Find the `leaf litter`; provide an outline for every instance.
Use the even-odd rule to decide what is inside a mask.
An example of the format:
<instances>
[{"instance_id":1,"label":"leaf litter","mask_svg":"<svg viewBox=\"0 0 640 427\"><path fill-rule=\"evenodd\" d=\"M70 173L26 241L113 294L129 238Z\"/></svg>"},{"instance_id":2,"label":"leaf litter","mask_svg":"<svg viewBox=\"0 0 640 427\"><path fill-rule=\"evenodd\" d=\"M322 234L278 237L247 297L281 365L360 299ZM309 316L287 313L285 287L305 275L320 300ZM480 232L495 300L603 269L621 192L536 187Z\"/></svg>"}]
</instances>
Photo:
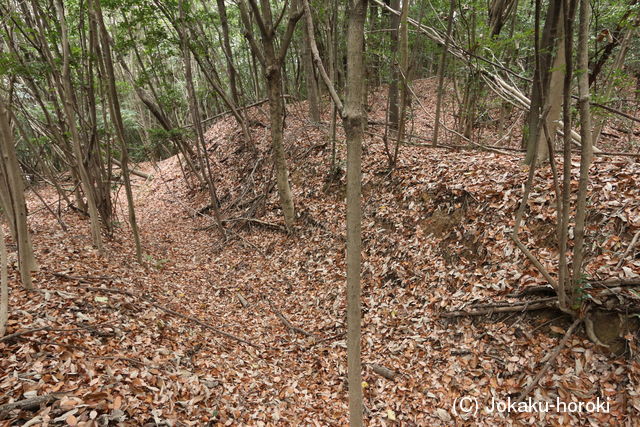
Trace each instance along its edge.
<instances>
[{"instance_id":1,"label":"leaf litter","mask_svg":"<svg viewBox=\"0 0 640 427\"><path fill-rule=\"evenodd\" d=\"M136 207L145 257L144 266L136 264L122 197L118 202L119 227L107 241L107 257L100 257L91 246L87 222L69 208L62 213L70 231L64 234L49 213L40 210L29 217L39 269L33 279L40 291L27 294L18 284L15 264L11 269L10 315L7 334L26 333L0 342L0 405L41 396L52 396L44 405L4 413L4 425L24 423L82 425L281 425L345 425L348 416L346 377L344 173L327 178L331 152L327 125L307 123L305 102L289 104L285 139L298 218L297 230L290 236L274 225L281 224L269 147L268 117L262 106L248 110L257 154L243 147L241 133L232 118L219 119L206 134L228 238L222 242L206 213L207 194L184 180L177 157L137 166L155 177L151 180L134 177ZM636 332L627 333L628 355L616 359L576 333L532 393L531 399L581 402L609 399L610 412L589 414L564 412L454 414L454 402L469 395L482 406L517 395L537 373L542 358L556 346L569 323L548 322L521 313L481 318L443 319L441 314L480 302L506 298L525 288L546 282L509 239L527 171L519 155L402 145L397 170L388 177L380 126L372 124L364 144L363 173L362 355L366 414L370 425L631 424L640 417L640 369ZM593 279L634 278L640 274L638 248L621 258L634 234L640 230L640 163L628 158L602 157L591 167L586 270ZM555 199L549 167L539 168L521 239L552 273L555 269ZM415 109L413 134L431 135L427 123ZM427 99L433 98L432 82L422 81L414 89ZM384 120L383 107L372 103L371 120ZM29 211L37 211L40 201L29 196ZM344 136L338 128L338 150L344 154ZM50 189L42 193L50 203L58 199ZM245 340L239 342L220 332Z\"/></svg>"}]
</instances>

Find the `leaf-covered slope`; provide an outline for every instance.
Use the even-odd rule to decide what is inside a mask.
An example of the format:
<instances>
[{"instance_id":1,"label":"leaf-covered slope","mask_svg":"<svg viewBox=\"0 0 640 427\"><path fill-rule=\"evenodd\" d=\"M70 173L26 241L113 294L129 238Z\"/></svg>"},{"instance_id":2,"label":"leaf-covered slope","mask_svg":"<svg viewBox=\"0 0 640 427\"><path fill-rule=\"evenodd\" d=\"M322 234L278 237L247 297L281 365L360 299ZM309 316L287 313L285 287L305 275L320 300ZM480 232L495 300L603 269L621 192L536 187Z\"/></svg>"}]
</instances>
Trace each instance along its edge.
<instances>
[{"instance_id":1,"label":"leaf-covered slope","mask_svg":"<svg viewBox=\"0 0 640 427\"><path fill-rule=\"evenodd\" d=\"M186 186L177 157L146 168L154 180L135 178L136 204L147 265L134 263L133 249L121 201L121 226L107 244L109 256L101 259L91 247L86 221L71 210L63 211L71 230L64 234L35 197L30 199L30 224L41 269L34 281L43 292L28 295L12 280L9 333L37 327L49 328L0 342L0 403L65 391L43 410L10 413L17 424L37 416L44 420L70 423L112 419L137 426L148 422L200 425L210 421L228 424L344 424L347 419L344 296L344 177L327 178L331 146L326 125L307 124L305 103L291 103L285 135L298 218L297 233L288 236L277 227L281 223L269 151L266 105L249 111L257 156L240 145L240 133L231 118L220 120L208 132L211 159L229 240L222 242L215 230L204 229L214 221L196 213L208 204L206 192ZM508 238L526 174L519 156L403 145L397 170L389 177L381 138L371 135L365 141L363 245L363 353L367 417L371 424L446 425L463 422L508 425L517 422L623 424L640 416L640 367L636 358L613 360L581 335L575 335L531 397L536 400L561 398L564 402L610 399L612 413L587 415L565 413L457 416L451 411L457 398L473 396L482 404L516 395L538 371L540 361L558 342L558 334L540 321L518 314L487 321L441 319L440 314L472 302L503 298L523 287L545 282ZM640 274L640 261L631 253L618 269L619 258L640 226L640 163L607 158L592 165L587 270L593 278L625 277ZM540 169L521 238L551 271L555 271L554 199L549 169ZM381 365L399 373L392 381L374 373L373 365ZM384 103L372 96L372 117L380 116ZM429 135L416 110L416 134ZM343 138L338 131L338 149L343 159ZM368 131L378 135L382 130L372 123ZM629 343L636 350L637 335Z\"/></svg>"}]
</instances>

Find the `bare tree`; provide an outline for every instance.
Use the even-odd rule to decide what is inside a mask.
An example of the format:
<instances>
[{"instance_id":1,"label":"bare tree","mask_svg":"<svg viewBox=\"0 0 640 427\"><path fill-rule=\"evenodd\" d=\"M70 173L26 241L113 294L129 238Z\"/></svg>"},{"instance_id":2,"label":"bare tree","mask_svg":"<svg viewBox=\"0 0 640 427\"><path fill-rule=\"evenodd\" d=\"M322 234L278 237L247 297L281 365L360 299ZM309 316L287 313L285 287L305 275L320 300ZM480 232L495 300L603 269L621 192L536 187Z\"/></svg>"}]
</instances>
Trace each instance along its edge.
<instances>
[{"instance_id":1,"label":"bare tree","mask_svg":"<svg viewBox=\"0 0 640 427\"><path fill-rule=\"evenodd\" d=\"M438 66L438 77L437 96L434 126L433 140L432 142L434 146L438 144L441 111L443 94L444 74L446 59L451 39L452 30L455 5L455 0L450 0L450 4L447 21L446 39Z\"/></svg>"},{"instance_id":2,"label":"bare tree","mask_svg":"<svg viewBox=\"0 0 640 427\"><path fill-rule=\"evenodd\" d=\"M564 29L562 25L562 0L551 0L548 7L542 37L538 40L540 16L540 0L536 0L535 27L535 44L536 66L534 73L530 109L528 122L527 151L525 162L530 164L534 157L533 150L538 150L535 156L537 162L544 162L550 157L543 130L544 126L539 125L542 115L542 110L547 97L554 97L549 104L551 108L545 115L546 125L553 138L560 118L562 94L562 85L564 73L565 47L563 39ZM554 56L554 46L556 52Z\"/></svg>"},{"instance_id":3,"label":"bare tree","mask_svg":"<svg viewBox=\"0 0 640 427\"><path fill-rule=\"evenodd\" d=\"M276 42L277 27L281 23L279 18L274 21L270 2L266 0L260 0L260 5L257 4L257 0L248 0L252 15L256 22L260 33L260 48L254 35L251 16L247 4L247 0L240 0L239 3L241 16L245 27L245 36L248 41L253 52L263 67L269 100L271 128L272 149L276 173L276 180L280 202L284 217L286 228L291 229L295 219L295 211L292 193L288 177L288 171L283 141L283 129L285 110L282 85L283 85L282 68L288 48L291 42L296 24L302 15L302 9L298 9L298 1L294 0L289 4L288 21L287 26L278 46ZM280 13L280 17L284 16L284 10Z\"/></svg>"},{"instance_id":4,"label":"bare tree","mask_svg":"<svg viewBox=\"0 0 640 427\"><path fill-rule=\"evenodd\" d=\"M4 229L0 224L0 337L3 337L6 331L6 326L8 318L8 268L7 251L5 239Z\"/></svg>"},{"instance_id":5,"label":"bare tree","mask_svg":"<svg viewBox=\"0 0 640 427\"><path fill-rule=\"evenodd\" d=\"M73 154L75 156L81 183L87 202L91 226L91 232L94 244L100 253L104 253L101 234L101 227L99 218L95 194L91 185L91 179L88 171L84 163L84 159L82 147L81 137L76 126L76 113L74 109L73 95L73 91L70 72L70 48L65 14L62 0L56 0L56 9L61 31L62 59L62 84L57 88L63 101L64 110L67 120L72 139Z\"/></svg>"},{"instance_id":6,"label":"bare tree","mask_svg":"<svg viewBox=\"0 0 640 427\"><path fill-rule=\"evenodd\" d=\"M3 100L0 100L0 154L3 160L0 164L0 206L8 220L12 236L17 244L19 268L21 280L24 287L29 290L33 289L31 273L37 270L37 266L33 252L27 222L27 212L24 194L24 185L21 171L17 159L13 134L10 122L10 114Z\"/></svg>"},{"instance_id":7,"label":"bare tree","mask_svg":"<svg viewBox=\"0 0 640 427\"><path fill-rule=\"evenodd\" d=\"M309 118L312 122L316 123L320 121L320 113L319 100L318 85L315 76L313 64L312 54L308 31L303 31L303 65L307 90L307 98L309 106Z\"/></svg>"},{"instance_id":8,"label":"bare tree","mask_svg":"<svg viewBox=\"0 0 640 427\"><path fill-rule=\"evenodd\" d=\"M575 241L573 263L573 287L578 286L582 273L582 266L584 258L584 239L586 216L586 204L587 188L589 177L589 169L593 158L592 135L588 74L584 72L578 75L579 111L580 121L581 151L580 171L576 207ZM578 34L577 65L579 70L588 70L588 57L589 25L591 13L589 0L580 0L580 20Z\"/></svg>"},{"instance_id":9,"label":"bare tree","mask_svg":"<svg viewBox=\"0 0 640 427\"><path fill-rule=\"evenodd\" d=\"M389 85L388 98L388 108L387 117L389 125L392 129L396 129L398 125L399 114L398 91L399 72L395 62L397 59L397 55L399 43L399 35L400 15L391 12L389 19L390 29L391 46L390 47L392 60L391 71L391 80ZM400 0L391 0L390 7L396 11L400 10Z\"/></svg>"},{"instance_id":10,"label":"bare tree","mask_svg":"<svg viewBox=\"0 0 640 427\"><path fill-rule=\"evenodd\" d=\"M360 342L361 338L361 304L360 300L361 256L361 167L363 128L366 118L366 113L363 107L364 77L365 73L363 49L364 41L364 25L366 14L367 0L350 0L347 39L347 92L344 115L344 126L347 139L347 256L347 347L348 361L349 419L351 426L357 427L363 425L363 404Z\"/></svg>"},{"instance_id":11,"label":"bare tree","mask_svg":"<svg viewBox=\"0 0 640 427\"><path fill-rule=\"evenodd\" d=\"M116 81L111 52L109 37L103 18L100 0L89 1L90 7L93 7L93 12L100 32L102 64L106 72L107 94L108 94L110 115L113 122L117 137L120 143L121 154L120 163L127 201L128 208L129 220L134 240L137 263L142 263L142 250L137 223L132 189L130 179L130 174L128 162L128 149L126 141L124 127L116 85Z\"/></svg>"}]
</instances>

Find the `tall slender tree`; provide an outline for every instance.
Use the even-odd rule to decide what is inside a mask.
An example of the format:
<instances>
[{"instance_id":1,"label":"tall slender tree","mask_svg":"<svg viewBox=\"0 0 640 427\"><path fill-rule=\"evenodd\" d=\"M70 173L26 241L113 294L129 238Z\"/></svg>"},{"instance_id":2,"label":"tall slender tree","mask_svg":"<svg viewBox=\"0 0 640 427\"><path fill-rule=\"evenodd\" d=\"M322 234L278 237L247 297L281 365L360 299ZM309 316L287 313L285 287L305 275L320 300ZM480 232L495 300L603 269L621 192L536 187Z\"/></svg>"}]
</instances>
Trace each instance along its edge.
<instances>
[{"instance_id":1,"label":"tall slender tree","mask_svg":"<svg viewBox=\"0 0 640 427\"><path fill-rule=\"evenodd\" d=\"M16 155L14 139L10 121L10 113L4 101L0 98L0 155L2 159L0 166L0 206L9 223L11 233L17 245L20 276L23 286L29 290L33 289L31 273L37 270L37 264L35 260L27 223L27 212L24 194L24 186L22 174Z\"/></svg>"},{"instance_id":2,"label":"tall slender tree","mask_svg":"<svg viewBox=\"0 0 640 427\"><path fill-rule=\"evenodd\" d=\"M343 123L347 139L347 256L347 341L349 404L349 417L350 425L355 427L363 425L363 405L361 359L361 303L360 299L361 289L361 251L362 247L361 230L361 178L363 127L366 120L366 112L363 107L364 85L364 25L367 7L367 0L350 0L349 5L347 41L347 75L346 84L347 90Z\"/></svg>"},{"instance_id":3,"label":"tall slender tree","mask_svg":"<svg viewBox=\"0 0 640 427\"><path fill-rule=\"evenodd\" d=\"M245 36L254 54L262 65L269 99L271 129L272 149L276 173L276 181L282 210L287 229L291 229L295 219L295 211L293 197L289 180L284 143L283 126L285 114L285 109L283 93L283 77L282 73L285 57L293 36L296 24L302 15L302 9L298 7L298 0L292 0L288 6L288 22L284 32L278 43L276 43L277 28L280 23L280 18L274 21L270 2L266 0L260 0L260 6L256 0L248 0L249 8L246 0L239 0L241 16L245 27ZM252 17L256 22L260 35L259 43L254 35ZM280 17L284 16L285 11L281 10ZM248 12L250 6L252 15Z\"/></svg>"},{"instance_id":4,"label":"tall slender tree","mask_svg":"<svg viewBox=\"0 0 640 427\"><path fill-rule=\"evenodd\" d=\"M103 66L106 73L107 90L110 115L115 129L116 136L120 143L120 149L121 157L119 162L121 167L128 207L129 222L131 228L135 246L136 259L138 263L142 263L142 250L135 210L133 194L130 179L128 149L125 135L125 131L116 84L116 80L111 51L109 34L104 21L100 0L90 0L89 4L92 8L92 12L97 23L101 45L101 57Z\"/></svg>"},{"instance_id":5,"label":"tall slender tree","mask_svg":"<svg viewBox=\"0 0 640 427\"><path fill-rule=\"evenodd\" d=\"M91 232L94 244L100 253L104 253L101 232L101 226L98 214L97 201L91 183L92 181L84 161L81 137L76 126L76 112L74 108L74 97L70 69L70 47L65 12L62 0L56 0L55 4L61 31L62 59L62 73L61 77L62 83L59 87L60 96L63 101L64 110L71 135L73 151L76 161L81 183L87 202L91 226Z\"/></svg>"}]
</instances>

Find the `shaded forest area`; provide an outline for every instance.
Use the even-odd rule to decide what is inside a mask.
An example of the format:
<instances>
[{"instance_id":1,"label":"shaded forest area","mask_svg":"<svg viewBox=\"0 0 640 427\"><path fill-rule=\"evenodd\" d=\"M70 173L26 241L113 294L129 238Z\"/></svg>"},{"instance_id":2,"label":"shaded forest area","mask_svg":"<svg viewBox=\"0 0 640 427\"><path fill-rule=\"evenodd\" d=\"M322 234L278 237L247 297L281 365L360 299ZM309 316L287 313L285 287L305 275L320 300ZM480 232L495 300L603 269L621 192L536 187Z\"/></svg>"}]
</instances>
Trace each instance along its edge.
<instances>
[{"instance_id":1,"label":"shaded forest area","mask_svg":"<svg viewBox=\"0 0 640 427\"><path fill-rule=\"evenodd\" d=\"M640 6L636 0L433 1L421 0L215 0L0 0L0 282L0 425L158 425L635 425L640 417L640 133L638 105L640 98Z\"/></svg>"}]
</instances>

